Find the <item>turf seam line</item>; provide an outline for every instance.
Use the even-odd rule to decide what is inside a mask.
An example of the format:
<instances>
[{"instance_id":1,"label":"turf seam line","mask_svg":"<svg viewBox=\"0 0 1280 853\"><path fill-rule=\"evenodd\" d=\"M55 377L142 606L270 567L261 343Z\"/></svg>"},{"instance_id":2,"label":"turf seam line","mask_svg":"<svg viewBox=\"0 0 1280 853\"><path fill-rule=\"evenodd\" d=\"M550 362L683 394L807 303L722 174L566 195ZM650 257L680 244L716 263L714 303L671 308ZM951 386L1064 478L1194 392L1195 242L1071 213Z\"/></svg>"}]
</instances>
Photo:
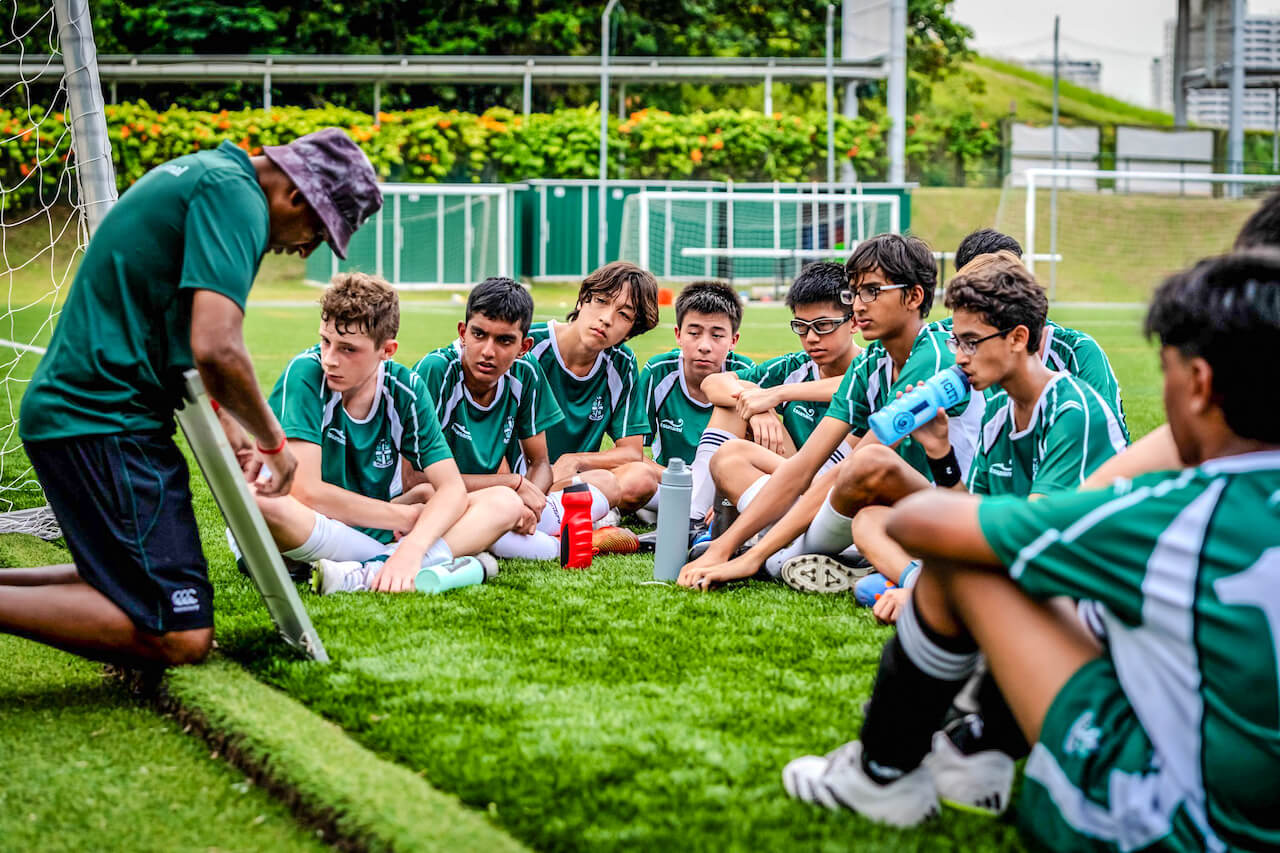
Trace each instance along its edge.
<instances>
[{"instance_id":1,"label":"turf seam line","mask_svg":"<svg viewBox=\"0 0 1280 853\"><path fill-rule=\"evenodd\" d=\"M438 789L410 769L377 756L337 726L271 686L260 682L231 659L217 654L200 666L171 669L148 694L153 705L209 744L218 757L239 770L288 808L302 827L318 831L325 842L349 851L446 849L452 851L524 851L523 845L477 811ZM266 726L252 718L255 711L280 713ZM305 745L299 758L297 733L290 740L289 727L303 730ZM341 756L342 768L325 767L327 757ZM387 787L373 793L370 776Z\"/></svg>"}]
</instances>

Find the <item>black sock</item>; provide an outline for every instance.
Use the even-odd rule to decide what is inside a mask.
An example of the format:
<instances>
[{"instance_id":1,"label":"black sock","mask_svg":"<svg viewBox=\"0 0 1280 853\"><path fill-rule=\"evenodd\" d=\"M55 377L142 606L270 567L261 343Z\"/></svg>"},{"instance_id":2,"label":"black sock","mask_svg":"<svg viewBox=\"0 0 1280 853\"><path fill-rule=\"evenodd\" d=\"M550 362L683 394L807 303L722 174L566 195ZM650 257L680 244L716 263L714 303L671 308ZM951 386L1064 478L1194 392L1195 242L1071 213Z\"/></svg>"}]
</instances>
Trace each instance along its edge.
<instances>
[{"instance_id":1,"label":"black sock","mask_svg":"<svg viewBox=\"0 0 1280 853\"><path fill-rule=\"evenodd\" d=\"M1016 760L1029 755L1029 746L1009 707L989 671L983 675L977 695L979 711L983 719L983 729L982 746L988 749L998 749Z\"/></svg>"},{"instance_id":2,"label":"black sock","mask_svg":"<svg viewBox=\"0 0 1280 853\"><path fill-rule=\"evenodd\" d=\"M885 646L861 733L863 769L876 781L888 782L917 767L930 750L933 733L941 728L947 710L973 670L977 659L976 646L968 636L950 638L940 635L918 617L910 600L899 616L897 633Z\"/></svg>"}]
</instances>

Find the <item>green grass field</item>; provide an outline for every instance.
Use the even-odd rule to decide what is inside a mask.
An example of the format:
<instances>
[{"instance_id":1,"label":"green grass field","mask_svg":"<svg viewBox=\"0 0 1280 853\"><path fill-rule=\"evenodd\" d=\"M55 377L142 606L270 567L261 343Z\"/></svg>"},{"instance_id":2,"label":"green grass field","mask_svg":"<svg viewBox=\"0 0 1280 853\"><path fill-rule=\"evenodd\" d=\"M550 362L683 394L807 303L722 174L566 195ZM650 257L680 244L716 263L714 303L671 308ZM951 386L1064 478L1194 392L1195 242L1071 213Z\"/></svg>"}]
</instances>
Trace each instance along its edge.
<instances>
[{"instance_id":1,"label":"green grass field","mask_svg":"<svg viewBox=\"0 0 1280 853\"><path fill-rule=\"evenodd\" d=\"M217 630L221 651L262 679L338 725L369 750L418 774L530 847L554 849L764 849L782 847L896 849L1003 849L1021 846L1012 825L953 813L916 832L895 832L849 814L834 815L787 800L779 783L782 764L801 752L823 752L856 735L880 649L889 632L845 598L806 597L763 583L709 595L640 584L651 576L652 561L641 557L604 557L587 573L566 572L553 565L511 561L495 583L437 597L355 595L303 598L335 662L326 667L300 661L278 642L258 596L234 568L222 537L222 522L205 486L195 478L196 508L217 594ZM316 291L300 287L297 262L269 258L246 320L246 336L264 386L269 386L288 359L316 339ZM1122 383L1130 426L1137 438L1162 420L1155 352L1138 334L1139 309L1055 309L1055 320L1092 332L1108 351ZM462 307L447 297L405 296L402 315L401 360L408 362L452 338ZM0 715L33 693L45 704L57 701L58 679L36 677L49 666L71 666L67 657L9 639L0 649L36 673L29 684L0 676ZM780 306L751 306L745 319L739 351L759 359L796 347ZM572 287L535 288L538 317L563 316L573 297ZM669 311L662 327L632 343L640 359L672 347ZM103 696L104 714L128 728L133 714L160 728L162 719ZM12 338L40 341L38 310L13 316ZM6 396L15 401L36 357L27 353L11 366ZM9 565L44 559L16 539L1 557ZM0 839L23 825L23 814L0 808ZM46 749L45 719L33 717L31 750ZM83 725L92 727L101 691L85 702ZM36 288L18 277L10 287L14 303ZM175 780L185 799L211 783ZM122 771L130 766L124 758L102 755L102 761ZM59 792L77 783L64 778L49 782Z\"/></svg>"}]
</instances>

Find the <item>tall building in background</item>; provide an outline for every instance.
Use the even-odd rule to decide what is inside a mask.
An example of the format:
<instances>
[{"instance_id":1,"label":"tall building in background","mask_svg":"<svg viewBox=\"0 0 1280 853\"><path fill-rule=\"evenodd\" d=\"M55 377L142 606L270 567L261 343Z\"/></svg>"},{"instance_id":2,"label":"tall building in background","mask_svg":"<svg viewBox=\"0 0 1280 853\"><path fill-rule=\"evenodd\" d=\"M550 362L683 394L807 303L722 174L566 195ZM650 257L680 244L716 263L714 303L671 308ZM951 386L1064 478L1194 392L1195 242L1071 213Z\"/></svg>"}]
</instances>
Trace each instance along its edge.
<instances>
[{"instance_id":1,"label":"tall building in background","mask_svg":"<svg viewBox=\"0 0 1280 853\"><path fill-rule=\"evenodd\" d=\"M1244 38L1246 70L1280 69L1280 16L1246 16ZM1187 96L1187 118L1190 123L1213 127L1228 128L1230 115L1230 91L1226 88L1189 90ZM1173 67L1175 21L1168 20L1164 29L1164 56L1153 65L1153 97L1158 109L1172 113L1174 92ZM1275 89L1245 88L1243 105L1245 128L1252 130L1272 130L1275 121L1276 95ZM1228 20L1219 29L1217 65L1230 61ZM1228 37L1224 47L1222 36L1223 31Z\"/></svg>"},{"instance_id":2,"label":"tall building in background","mask_svg":"<svg viewBox=\"0 0 1280 853\"><path fill-rule=\"evenodd\" d=\"M1102 63L1097 60L1085 60L1060 57L1059 62L1060 79L1095 91L1100 91ZM1049 77L1053 76L1053 57L1039 57L1034 59L1014 61L1026 68Z\"/></svg>"}]
</instances>

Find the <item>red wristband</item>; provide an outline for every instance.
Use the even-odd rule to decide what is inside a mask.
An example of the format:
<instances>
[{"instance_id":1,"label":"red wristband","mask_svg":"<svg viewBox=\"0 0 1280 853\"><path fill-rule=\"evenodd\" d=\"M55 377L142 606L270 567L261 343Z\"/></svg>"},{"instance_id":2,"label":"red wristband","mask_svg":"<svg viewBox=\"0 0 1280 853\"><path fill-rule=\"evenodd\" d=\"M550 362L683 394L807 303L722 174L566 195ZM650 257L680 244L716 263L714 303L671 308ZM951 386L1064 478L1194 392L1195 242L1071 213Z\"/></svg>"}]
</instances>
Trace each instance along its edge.
<instances>
[{"instance_id":1,"label":"red wristband","mask_svg":"<svg viewBox=\"0 0 1280 853\"><path fill-rule=\"evenodd\" d=\"M281 439L281 441L278 446L272 449L264 448L260 443L256 443L256 447L259 452L265 455L276 455L282 452L286 445L287 441L287 436Z\"/></svg>"},{"instance_id":2,"label":"red wristband","mask_svg":"<svg viewBox=\"0 0 1280 853\"><path fill-rule=\"evenodd\" d=\"M210 402L213 410L215 414L218 413L221 407L217 401L211 398L210 397Z\"/></svg>"},{"instance_id":3,"label":"red wristband","mask_svg":"<svg viewBox=\"0 0 1280 853\"><path fill-rule=\"evenodd\" d=\"M519 491L523 485L524 479L523 474L517 474L520 479L515 491Z\"/></svg>"}]
</instances>

